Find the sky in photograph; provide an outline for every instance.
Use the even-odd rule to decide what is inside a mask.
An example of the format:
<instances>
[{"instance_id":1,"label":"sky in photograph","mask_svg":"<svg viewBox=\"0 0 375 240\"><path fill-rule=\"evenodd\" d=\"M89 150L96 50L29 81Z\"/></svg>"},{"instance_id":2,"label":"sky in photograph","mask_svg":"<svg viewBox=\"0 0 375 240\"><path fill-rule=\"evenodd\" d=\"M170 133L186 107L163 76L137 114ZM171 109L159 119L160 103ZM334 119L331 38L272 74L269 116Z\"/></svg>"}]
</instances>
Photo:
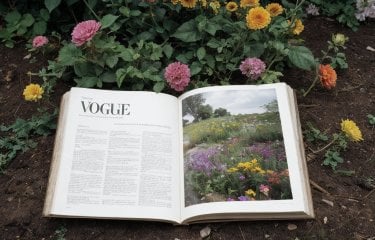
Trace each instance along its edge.
<instances>
[{"instance_id":1,"label":"sky in photograph","mask_svg":"<svg viewBox=\"0 0 375 240\"><path fill-rule=\"evenodd\" d=\"M252 91L246 90L221 91L216 91L204 93L202 97L206 99L205 104L208 104L212 106L214 110L218 108L224 108L233 115L241 114L262 113L266 111L262 106L276 99L276 93L274 89L263 89L261 90L256 90Z\"/></svg>"}]
</instances>

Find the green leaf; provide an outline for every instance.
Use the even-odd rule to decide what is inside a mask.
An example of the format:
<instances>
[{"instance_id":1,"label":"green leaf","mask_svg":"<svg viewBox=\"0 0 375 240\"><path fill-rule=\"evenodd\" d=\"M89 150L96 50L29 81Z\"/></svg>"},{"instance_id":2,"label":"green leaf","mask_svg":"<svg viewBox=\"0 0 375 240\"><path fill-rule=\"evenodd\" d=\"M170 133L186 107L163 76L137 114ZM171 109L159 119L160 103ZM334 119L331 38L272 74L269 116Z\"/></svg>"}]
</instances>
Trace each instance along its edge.
<instances>
[{"instance_id":1,"label":"green leaf","mask_svg":"<svg viewBox=\"0 0 375 240\"><path fill-rule=\"evenodd\" d=\"M104 29L109 27L116 21L119 16L117 16L110 14L105 15L100 21L101 25L101 29Z\"/></svg>"},{"instance_id":2,"label":"green leaf","mask_svg":"<svg viewBox=\"0 0 375 240\"><path fill-rule=\"evenodd\" d=\"M306 70L311 70L315 68L316 63L313 55L311 51L307 48L303 46L290 46L288 54L288 58L291 62L291 63L299 68Z\"/></svg>"},{"instance_id":3,"label":"green leaf","mask_svg":"<svg viewBox=\"0 0 375 240\"><path fill-rule=\"evenodd\" d=\"M216 49L221 46L221 42L218 40L214 38L213 38L209 40L206 45L211 48Z\"/></svg>"},{"instance_id":4,"label":"green leaf","mask_svg":"<svg viewBox=\"0 0 375 240\"><path fill-rule=\"evenodd\" d=\"M44 9L44 8L40 10L40 17L46 22L49 20L50 16L49 11L48 13L47 9Z\"/></svg>"},{"instance_id":5,"label":"green leaf","mask_svg":"<svg viewBox=\"0 0 375 240\"><path fill-rule=\"evenodd\" d=\"M160 92L164 89L165 85L165 82L163 81L159 81L161 82L157 82L153 87L153 91L156 92Z\"/></svg>"},{"instance_id":6,"label":"green leaf","mask_svg":"<svg viewBox=\"0 0 375 240\"><path fill-rule=\"evenodd\" d=\"M134 17L140 16L142 13L141 11L137 10L132 10L131 12L130 10L130 15Z\"/></svg>"},{"instance_id":7,"label":"green leaf","mask_svg":"<svg viewBox=\"0 0 375 240\"><path fill-rule=\"evenodd\" d=\"M190 20L191 21L186 22L179 27L173 35L172 33L172 37L179 39L184 42L194 42L198 41L202 39L202 35L198 30L195 22L194 19Z\"/></svg>"},{"instance_id":8,"label":"green leaf","mask_svg":"<svg viewBox=\"0 0 375 240\"><path fill-rule=\"evenodd\" d=\"M213 36L215 35L217 31L222 29L223 28L219 25L211 22L212 23L209 23L207 24L205 29L204 29L205 31Z\"/></svg>"},{"instance_id":9,"label":"green leaf","mask_svg":"<svg viewBox=\"0 0 375 240\"><path fill-rule=\"evenodd\" d=\"M162 48L165 55L168 59L170 59L173 53L173 49L171 45L169 44L167 44L162 47L164 48Z\"/></svg>"},{"instance_id":10,"label":"green leaf","mask_svg":"<svg viewBox=\"0 0 375 240\"><path fill-rule=\"evenodd\" d=\"M65 66L72 66L81 56L82 58L82 53L81 49L72 44L67 44L69 45L65 45L59 52L58 60L60 64L64 65Z\"/></svg>"},{"instance_id":11,"label":"green leaf","mask_svg":"<svg viewBox=\"0 0 375 240\"><path fill-rule=\"evenodd\" d=\"M105 59L106 65L110 67L111 68L113 68L118 62L118 56L110 56Z\"/></svg>"},{"instance_id":12,"label":"green leaf","mask_svg":"<svg viewBox=\"0 0 375 240\"><path fill-rule=\"evenodd\" d=\"M192 76L193 76L197 74L202 70L202 65L198 62L193 62L190 67L191 75Z\"/></svg>"},{"instance_id":13,"label":"green leaf","mask_svg":"<svg viewBox=\"0 0 375 240\"><path fill-rule=\"evenodd\" d=\"M197 51L197 58L200 60L202 60L205 56L206 55L206 51L204 47L200 47Z\"/></svg>"},{"instance_id":14,"label":"green leaf","mask_svg":"<svg viewBox=\"0 0 375 240\"><path fill-rule=\"evenodd\" d=\"M126 7L122 6L119 10L121 14L122 14L126 17L130 17L130 9Z\"/></svg>"},{"instance_id":15,"label":"green leaf","mask_svg":"<svg viewBox=\"0 0 375 240\"><path fill-rule=\"evenodd\" d=\"M47 23L44 21L37 21L33 26L33 34L36 35L41 35L45 34L45 33L47 29Z\"/></svg>"},{"instance_id":16,"label":"green leaf","mask_svg":"<svg viewBox=\"0 0 375 240\"><path fill-rule=\"evenodd\" d=\"M100 80L96 77L83 77L81 78L76 78L73 80L77 83L77 87L90 88L92 88L96 86L98 81Z\"/></svg>"},{"instance_id":17,"label":"green leaf","mask_svg":"<svg viewBox=\"0 0 375 240\"><path fill-rule=\"evenodd\" d=\"M124 61L128 62L132 62L134 59L135 52L134 50L130 48L128 48L124 49L121 53L120 56Z\"/></svg>"},{"instance_id":18,"label":"green leaf","mask_svg":"<svg viewBox=\"0 0 375 240\"><path fill-rule=\"evenodd\" d=\"M20 24L25 27L30 27L35 21L34 17L31 14L27 13L28 14L24 14L22 17L22 19L20 23Z\"/></svg>"},{"instance_id":19,"label":"green leaf","mask_svg":"<svg viewBox=\"0 0 375 240\"><path fill-rule=\"evenodd\" d=\"M49 12L53 12L51 11L53 10L60 5L61 1L62 0L44 0L44 3Z\"/></svg>"},{"instance_id":20,"label":"green leaf","mask_svg":"<svg viewBox=\"0 0 375 240\"><path fill-rule=\"evenodd\" d=\"M17 11L13 11L9 13L4 17L6 18L4 18L6 22L15 24L16 23L21 20L21 16L22 17L20 13Z\"/></svg>"},{"instance_id":21,"label":"green leaf","mask_svg":"<svg viewBox=\"0 0 375 240\"><path fill-rule=\"evenodd\" d=\"M126 68L121 68L116 71L116 80L118 87L122 87L121 86L126 76L130 73L135 69L133 66L129 66L125 69Z\"/></svg>"},{"instance_id":22,"label":"green leaf","mask_svg":"<svg viewBox=\"0 0 375 240\"><path fill-rule=\"evenodd\" d=\"M102 82L108 83L112 83L116 82L116 74L113 72L105 72L101 75L99 76L101 77L99 77Z\"/></svg>"}]
</instances>

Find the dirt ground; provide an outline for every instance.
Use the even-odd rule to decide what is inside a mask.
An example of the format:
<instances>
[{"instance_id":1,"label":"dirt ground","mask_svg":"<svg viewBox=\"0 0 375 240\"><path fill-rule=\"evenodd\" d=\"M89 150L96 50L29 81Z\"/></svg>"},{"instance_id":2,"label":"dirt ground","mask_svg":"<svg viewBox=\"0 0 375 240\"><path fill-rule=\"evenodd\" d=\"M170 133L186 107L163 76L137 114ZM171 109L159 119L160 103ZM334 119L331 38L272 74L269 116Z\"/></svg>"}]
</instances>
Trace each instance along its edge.
<instances>
[{"instance_id":1,"label":"dirt ground","mask_svg":"<svg viewBox=\"0 0 375 240\"><path fill-rule=\"evenodd\" d=\"M61 239L55 230L66 230L65 239L181 239L200 239L200 230L208 226L212 229L209 239L271 239L275 240L292 239L375 239L375 195L373 187L363 183L367 179L375 179L375 128L369 124L366 114L375 114L375 52L365 49L369 46L375 48L375 22L362 25L356 33L341 26L334 21L324 18L316 18L306 21L303 37L316 56L321 56L320 50L325 49L332 33L344 33L350 38L345 52L350 69L338 72L337 88L330 92L317 86L306 98L301 96L300 89L307 89L312 80L312 74L297 70L288 70L283 80L297 90L299 111L303 130L307 128L307 122L311 122L316 127L328 133L339 132L341 119L349 118L354 120L362 131L364 141L350 144L348 149L343 155L345 161L339 168L354 171L354 175L348 176L333 173L331 169L322 165L323 153L317 155L308 162L309 178L325 191L312 187L313 200L316 216L316 220L233 222L176 226L164 223L128 221L70 219L52 219L42 217L42 213L54 140L54 135L34 139L39 143L36 148L17 156L8 166L5 172L0 177L0 239ZM36 104L27 102L22 99L23 88L30 82L27 71L36 72L46 65L46 58L40 55L33 64L22 58L28 54L24 47L24 43L19 43L15 49L8 49L0 44L0 124L9 124L14 122L17 117L28 118L34 113ZM58 105L62 94L69 89L72 83L60 81L52 97L51 108ZM310 155L312 149L318 147L306 143L306 154ZM287 230L290 224L296 225L296 230ZM32 76L31 82L41 82L38 78ZM333 202L332 206L321 200L323 199Z\"/></svg>"}]
</instances>

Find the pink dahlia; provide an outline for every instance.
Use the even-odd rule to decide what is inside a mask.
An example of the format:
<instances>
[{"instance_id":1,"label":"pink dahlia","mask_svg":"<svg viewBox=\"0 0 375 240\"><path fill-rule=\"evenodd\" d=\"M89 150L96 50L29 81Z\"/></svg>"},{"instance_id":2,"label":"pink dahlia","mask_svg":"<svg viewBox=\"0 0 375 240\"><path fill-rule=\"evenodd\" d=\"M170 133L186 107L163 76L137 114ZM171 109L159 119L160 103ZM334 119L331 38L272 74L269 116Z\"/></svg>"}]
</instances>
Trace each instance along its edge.
<instances>
[{"instance_id":1,"label":"pink dahlia","mask_svg":"<svg viewBox=\"0 0 375 240\"><path fill-rule=\"evenodd\" d=\"M48 41L47 37L43 36L37 36L35 37L34 38L32 44L33 47L36 48L41 47L47 44L48 42Z\"/></svg>"},{"instance_id":2,"label":"pink dahlia","mask_svg":"<svg viewBox=\"0 0 375 240\"><path fill-rule=\"evenodd\" d=\"M72 41L76 46L80 46L84 44L86 42L91 40L97 32L100 29L101 25L100 23L95 21L96 20L89 20L77 24L74 28L71 34L72 36Z\"/></svg>"},{"instance_id":3,"label":"pink dahlia","mask_svg":"<svg viewBox=\"0 0 375 240\"><path fill-rule=\"evenodd\" d=\"M239 68L240 68L241 72L248 77L249 77L254 80L258 79L264 71L265 71L266 67L265 63L261 60L257 58L246 58L241 64Z\"/></svg>"},{"instance_id":4,"label":"pink dahlia","mask_svg":"<svg viewBox=\"0 0 375 240\"><path fill-rule=\"evenodd\" d=\"M188 66L188 65L180 63L181 62L175 62L168 65L165 70L164 76L168 83L169 83L170 87L177 91L183 91L185 87L189 84L190 80L190 70Z\"/></svg>"}]
</instances>

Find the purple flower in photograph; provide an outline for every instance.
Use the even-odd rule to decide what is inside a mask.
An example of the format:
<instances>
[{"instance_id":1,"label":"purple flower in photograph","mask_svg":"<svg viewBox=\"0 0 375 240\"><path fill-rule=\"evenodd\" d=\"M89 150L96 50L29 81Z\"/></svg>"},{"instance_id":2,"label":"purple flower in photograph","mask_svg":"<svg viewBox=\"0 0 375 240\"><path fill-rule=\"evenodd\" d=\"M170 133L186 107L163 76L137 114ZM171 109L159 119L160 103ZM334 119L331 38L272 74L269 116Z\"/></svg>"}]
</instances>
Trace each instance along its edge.
<instances>
[{"instance_id":1,"label":"purple flower in photograph","mask_svg":"<svg viewBox=\"0 0 375 240\"><path fill-rule=\"evenodd\" d=\"M249 147L249 151L256 154L261 155L264 160L271 158L274 154L272 147L272 143L256 143Z\"/></svg>"},{"instance_id":2,"label":"purple flower in photograph","mask_svg":"<svg viewBox=\"0 0 375 240\"><path fill-rule=\"evenodd\" d=\"M240 175L239 178L239 180L243 181L244 180L247 178L243 175Z\"/></svg>"},{"instance_id":3,"label":"purple flower in photograph","mask_svg":"<svg viewBox=\"0 0 375 240\"><path fill-rule=\"evenodd\" d=\"M237 198L239 199L237 200L242 201L249 201L249 198L245 196L241 196Z\"/></svg>"},{"instance_id":4,"label":"purple flower in photograph","mask_svg":"<svg viewBox=\"0 0 375 240\"><path fill-rule=\"evenodd\" d=\"M315 5L311 3L310 3L306 9L307 14L315 16L318 16L319 14L319 8Z\"/></svg>"},{"instance_id":5,"label":"purple flower in photograph","mask_svg":"<svg viewBox=\"0 0 375 240\"><path fill-rule=\"evenodd\" d=\"M240 68L241 72L248 77L249 77L253 80L254 80L258 79L265 70L266 68L266 66L264 62L258 58L246 58L241 64L239 68Z\"/></svg>"},{"instance_id":6,"label":"purple flower in photograph","mask_svg":"<svg viewBox=\"0 0 375 240\"><path fill-rule=\"evenodd\" d=\"M213 170L221 171L225 170L225 166L223 164L217 163L213 160L214 156L220 152L219 149L218 149L214 147L210 147L212 148L204 149L199 149L194 152L190 154L190 158L189 165L191 169L199 172L203 172L208 175L210 175Z\"/></svg>"},{"instance_id":7,"label":"purple flower in photograph","mask_svg":"<svg viewBox=\"0 0 375 240\"><path fill-rule=\"evenodd\" d=\"M234 201L236 200L230 197L225 200L227 201Z\"/></svg>"},{"instance_id":8,"label":"purple flower in photograph","mask_svg":"<svg viewBox=\"0 0 375 240\"><path fill-rule=\"evenodd\" d=\"M249 147L248 148L249 152L255 154L260 155L264 160L268 160L271 158L276 158L277 161L285 161L286 159L284 146L282 141L279 141L274 143L270 142L260 143L255 143Z\"/></svg>"}]
</instances>

